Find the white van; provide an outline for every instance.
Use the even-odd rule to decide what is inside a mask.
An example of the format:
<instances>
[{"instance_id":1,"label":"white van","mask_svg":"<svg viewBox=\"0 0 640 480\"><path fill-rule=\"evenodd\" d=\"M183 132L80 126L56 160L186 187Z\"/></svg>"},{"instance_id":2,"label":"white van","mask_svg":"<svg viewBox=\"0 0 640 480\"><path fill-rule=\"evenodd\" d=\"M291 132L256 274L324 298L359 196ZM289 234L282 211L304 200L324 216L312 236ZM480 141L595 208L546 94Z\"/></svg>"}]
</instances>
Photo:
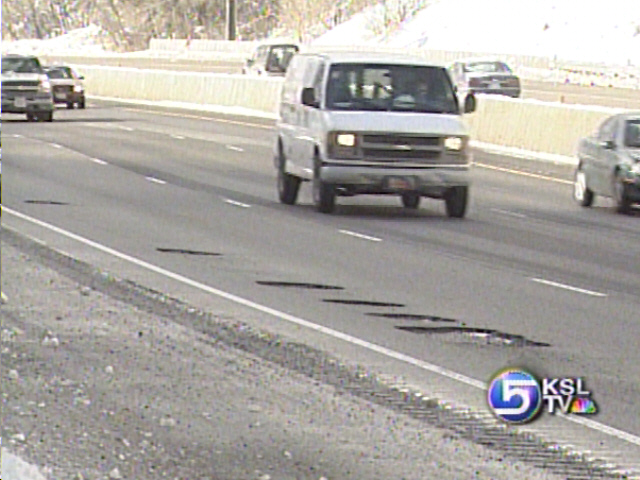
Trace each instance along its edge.
<instances>
[{"instance_id":1,"label":"white van","mask_svg":"<svg viewBox=\"0 0 640 480\"><path fill-rule=\"evenodd\" d=\"M461 107L446 69L420 58L359 52L340 53L302 53L294 56L286 73L280 106L274 162L278 173L277 183L280 202L291 205L296 203L301 181L312 181L314 203L318 212L329 213L334 210L336 197L366 194L391 194L400 196L406 208L417 209L422 197L444 199L449 217L464 217L469 194L470 177L469 134L461 114L475 111L475 96L468 96Z\"/></svg>"}]
</instances>

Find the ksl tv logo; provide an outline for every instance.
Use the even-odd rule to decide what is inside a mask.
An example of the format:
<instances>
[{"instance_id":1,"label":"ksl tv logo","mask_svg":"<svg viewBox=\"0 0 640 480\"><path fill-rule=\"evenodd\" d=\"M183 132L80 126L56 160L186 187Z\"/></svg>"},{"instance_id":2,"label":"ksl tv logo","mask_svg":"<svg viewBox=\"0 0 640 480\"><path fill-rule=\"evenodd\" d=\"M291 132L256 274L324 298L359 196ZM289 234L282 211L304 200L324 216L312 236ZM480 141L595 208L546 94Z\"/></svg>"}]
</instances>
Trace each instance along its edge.
<instances>
[{"instance_id":1,"label":"ksl tv logo","mask_svg":"<svg viewBox=\"0 0 640 480\"><path fill-rule=\"evenodd\" d=\"M525 370L514 368L508 368L497 373L490 381L487 394L488 403L494 414L500 419L508 423L527 423L533 421L541 412L544 405L547 412L553 414L559 411L565 414L597 414L597 407L585 385L584 378L537 378L532 374Z\"/></svg>"}]
</instances>

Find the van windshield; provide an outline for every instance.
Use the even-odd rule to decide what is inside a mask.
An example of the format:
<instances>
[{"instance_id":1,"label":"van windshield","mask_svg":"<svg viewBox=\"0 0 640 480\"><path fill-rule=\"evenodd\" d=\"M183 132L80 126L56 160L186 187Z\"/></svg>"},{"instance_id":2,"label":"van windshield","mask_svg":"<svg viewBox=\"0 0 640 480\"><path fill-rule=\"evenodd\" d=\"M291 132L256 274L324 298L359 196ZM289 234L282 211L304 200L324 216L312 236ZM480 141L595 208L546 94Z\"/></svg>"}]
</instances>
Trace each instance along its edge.
<instances>
[{"instance_id":1,"label":"van windshield","mask_svg":"<svg viewBox=\"0 0 640 480\"><path fill-rule=\"evenodd\" d=\"M363 64L335 64L330 69L326 93L326 108L330 110L415 112L424 113L459 114L459 109L457 99L446 70L440 67L403 65Z\"/></svg>"}]
</instances>

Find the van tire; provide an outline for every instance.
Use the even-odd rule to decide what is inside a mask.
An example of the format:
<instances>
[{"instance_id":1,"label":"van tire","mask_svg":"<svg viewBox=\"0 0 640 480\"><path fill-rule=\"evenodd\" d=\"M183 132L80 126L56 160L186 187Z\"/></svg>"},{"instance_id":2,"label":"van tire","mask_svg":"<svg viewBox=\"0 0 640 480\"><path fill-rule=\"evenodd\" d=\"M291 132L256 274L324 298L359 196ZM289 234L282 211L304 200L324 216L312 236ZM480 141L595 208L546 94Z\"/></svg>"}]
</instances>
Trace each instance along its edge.
<instances>
[{"instance_id":1,"label":"van tire","mask_svg":"<svg viewBox=\"0 0 640 480\"><path fill-rule=\"evenodd\" d=\"M453 218L462 218L465 216L468 200L468 186L458 186L456 187L451 187L447 192L444 199L445 201L447 216Z\"/></svg>"},{"instance_id":2,"label":"van tire","mask_svg":"<svg viewBox=\"0 0 640 480\"><path fill-rule=\"evenodd\" d=\"M320 179L319 165L319 161L317 158L314 162L314 174L312 182L312 191L313 201L317 211L321 213L332 213L335 208L335 202L336 196L335 187L331 184L324 182Z\"/></svg>"},{"instance_id":3,"label":"van tire","mask_svg":"<svg viewBox=\"0 0 640 480\"><path fill-rule=\"evenodd\" d=\"M287 205L293 205L296 203L300 187L301 179L286 172L285 169L285 161L284 154L280 150L277 174L277 188L280 202Z\"/></svg>"},{"instance_id":4,"label":"van tire","mask_svg":"<svg viewBox=\"0 0 640 480\"><path fill-rule=\"evenodd\" d=\"M421 196L417 193L403 193L401 196L403 206L408 209L416 209L420 206Z\"/></svg>"}]
</instances>

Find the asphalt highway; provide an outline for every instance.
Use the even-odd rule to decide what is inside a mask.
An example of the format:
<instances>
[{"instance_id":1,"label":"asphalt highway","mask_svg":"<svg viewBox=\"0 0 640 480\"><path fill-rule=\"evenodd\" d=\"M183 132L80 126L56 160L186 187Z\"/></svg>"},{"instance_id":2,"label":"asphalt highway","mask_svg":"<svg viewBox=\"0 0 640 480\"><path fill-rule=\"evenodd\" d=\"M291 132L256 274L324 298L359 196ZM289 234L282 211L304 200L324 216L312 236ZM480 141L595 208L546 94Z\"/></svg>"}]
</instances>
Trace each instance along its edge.
<instances>
[{"instance_id":1,"label":"asphalt highway","mask_svg":"<svg viewBox=\"0 0 640 480\"><path fill-rule=\"evenodd\" d=\"M86 111L58 111L54 123L28 123L16 115L3 117L4 225L33 233L32 218L147 263L257 305L293 316L475 379L488 380L494 372L514 364L525 365L547 376L583 376L599 407L597 423L640 438L640 365L637 347L640 336L640 212L626 216L616 214L610 201L599 199L591 210L578 207L571 199L572 167L521 160L476 151L471 209L466 220L447 219L442 202L424 199L418 211L403 210L398 198L361 197L339 198L335 215L320 215L311 206L309 185L303 185L297 206L283 206L277 201L272 154L274 135L271 121L92 102ZM87 244L70 243L64 248L116 269L119 263L96 254ZM640 459L639 446L629 442L629 461ZM421 381L409 367L403 373L415 383ZM604 426L594 433L606 437ZM498 333L487 338L485 328Z\"/></svg>"},{"instance_id":2,"label":"asphalt highway","mask_svg":"<svg viewBox=\"0 0 640 480\"><path fill-rule=\"evenodd\" d=\"M595 86L586 86L527 80L522 80L523 89L522 98L571 104L594 105L617 108L634 109L640 109L640 96L638 90ZM96 65L157 69L176 71L191 71L217 73L241 73L242 63L230 60L204 60L144 58L139 57L109 58L85 57L54 57L42 56L43 60L47 62L56 62L69 63L77 65Z\"/></svg>"}]
</instances>

